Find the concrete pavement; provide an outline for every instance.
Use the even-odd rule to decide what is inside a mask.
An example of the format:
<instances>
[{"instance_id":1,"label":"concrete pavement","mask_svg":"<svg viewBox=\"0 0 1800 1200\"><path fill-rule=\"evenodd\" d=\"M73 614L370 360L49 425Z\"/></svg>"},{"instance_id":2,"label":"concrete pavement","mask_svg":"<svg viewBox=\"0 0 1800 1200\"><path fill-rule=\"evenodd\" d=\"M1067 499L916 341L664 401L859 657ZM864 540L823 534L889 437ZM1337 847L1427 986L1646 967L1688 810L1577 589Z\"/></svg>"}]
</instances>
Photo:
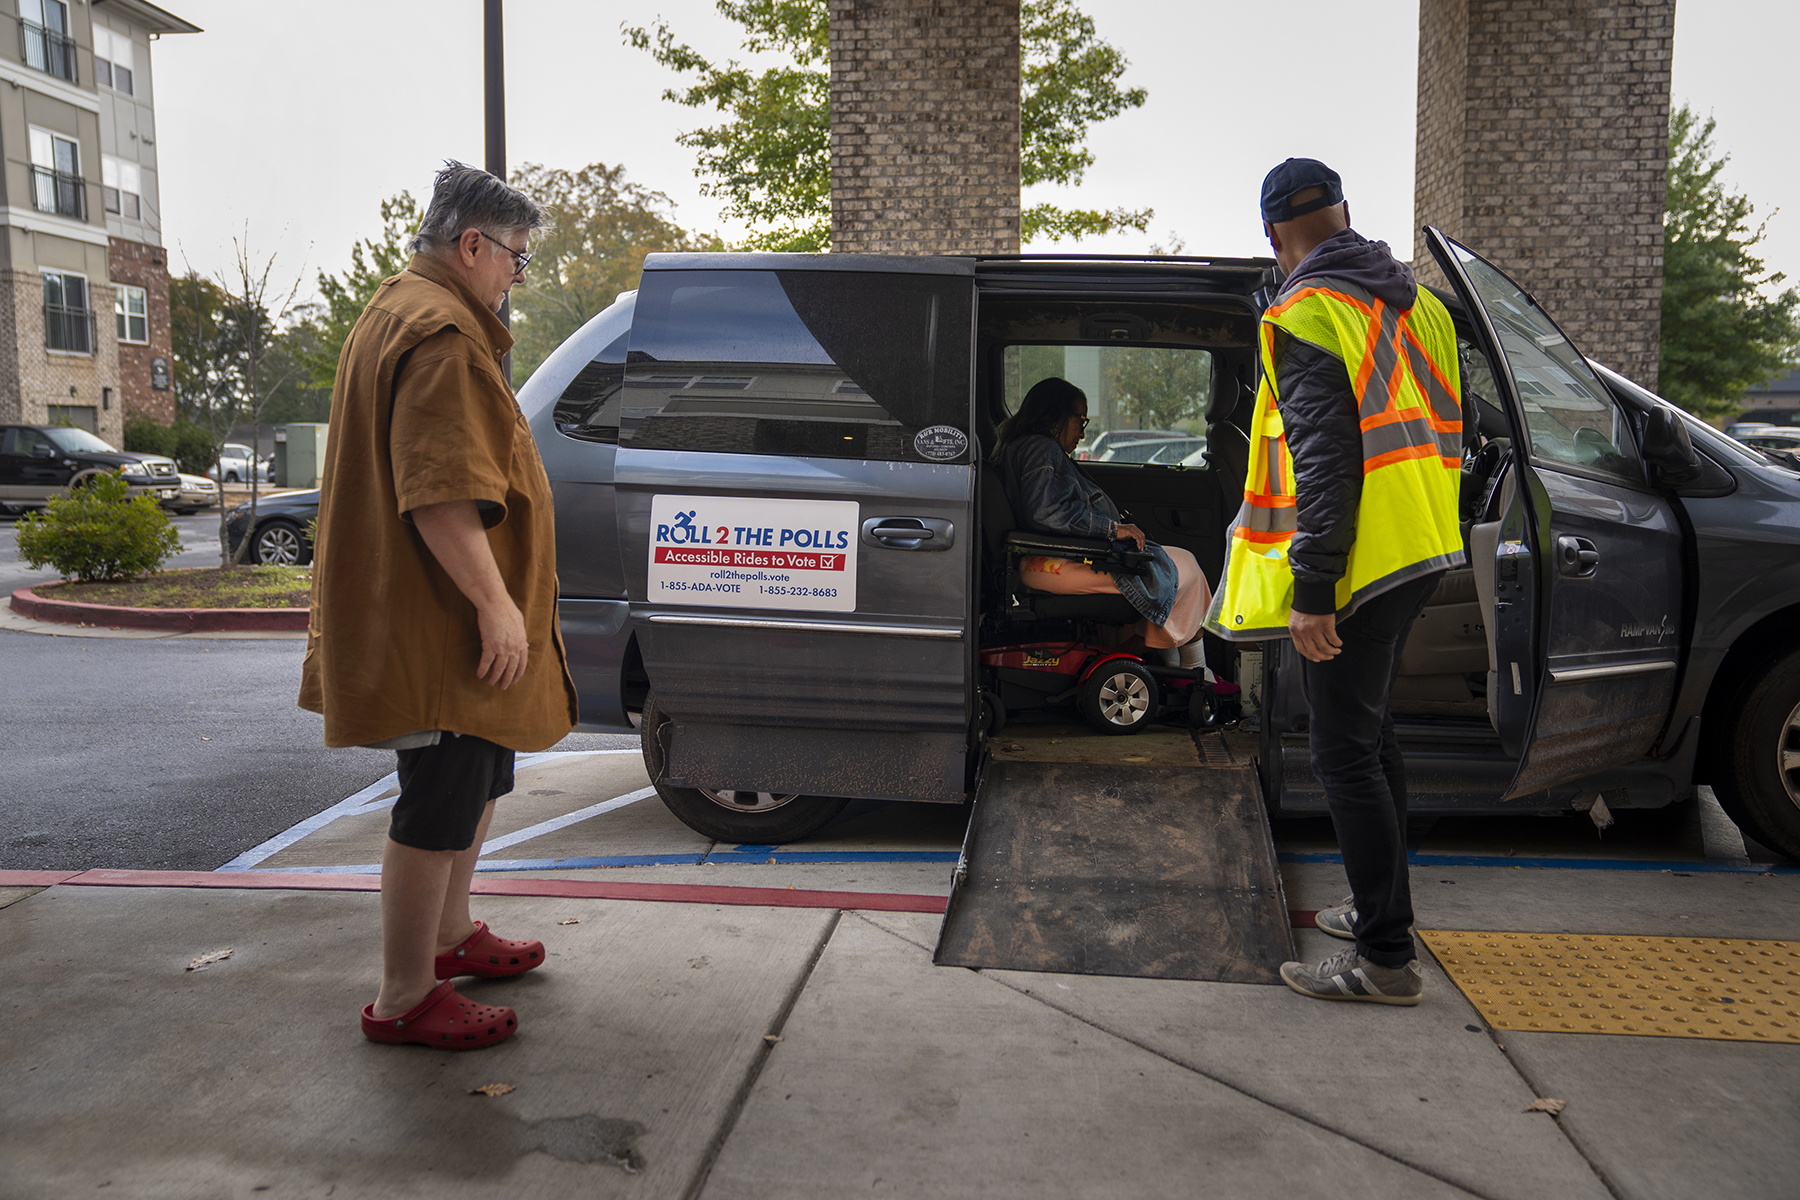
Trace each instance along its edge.
<instances>
[{"instance_id":1,"label":"concrete pavement","mask_svg":"<svg viewBox=\"0 0 1800 1200\"><path fill-rule=\"evenodd\" d=\"M459 1197L463 1195L737 1197L921 1196L1238 1197L1320 1192L1410 1197L1789 1196L1800 1159L1800 1047L1663 1038L1493 1032L1427 957L1427 1001L1415 1010L1324 1004L1272 987L975 971L932 966L936 914L860 910L858 900L758 891L758 905L609 900L556 895L480 897L477 911L503 933L544 937L548 966L516 981L465 982L467 995L519 1008L522 1032L499 1048L465 1055L367 1044L354 1016L373 991L378 897L368 892L65 886L0 892L9 1036L0 1047L0 1195ZM1417 871L1421 925L1446 928L1791 937L1800 927L1800 876L1462 867ZM1291 907L1316 909L1344 892L1340 867L1291 862L1282 869ZM1566 1100L1561 1118L1520 1111L1537 1096ZM1300 929L1301 954L1317 958L1339 945ZM190 973L194 957L228 947L231 958ZM468 1093L491 1082L517 1089L498 1098Z\"/></svg>"}]
</instances>

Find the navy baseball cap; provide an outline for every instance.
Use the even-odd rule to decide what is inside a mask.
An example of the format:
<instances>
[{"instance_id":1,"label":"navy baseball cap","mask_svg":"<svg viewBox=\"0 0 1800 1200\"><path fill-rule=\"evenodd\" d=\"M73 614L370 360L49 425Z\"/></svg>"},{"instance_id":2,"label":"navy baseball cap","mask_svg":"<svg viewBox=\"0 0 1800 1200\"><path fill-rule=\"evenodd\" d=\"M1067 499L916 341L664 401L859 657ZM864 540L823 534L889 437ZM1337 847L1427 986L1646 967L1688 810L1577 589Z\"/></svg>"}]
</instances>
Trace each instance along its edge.
<instances>
[{"instance_id":1,"label":"navy baseball cap","mask_svg":"<svg viewBox=\"0 0 1800 1200\"><path fill-rule=\"evenodd\" d=\"M1263 219L1271 224L1284 222L1344 201L1341 177L1322 162L1308 158L1288 158L1268 173L1262 185L1261 208ZM1289 198L1296 193L1314 187L1324 188L1324 196L1296 205L1289 205Z\"/></svg>"}]
</instances>

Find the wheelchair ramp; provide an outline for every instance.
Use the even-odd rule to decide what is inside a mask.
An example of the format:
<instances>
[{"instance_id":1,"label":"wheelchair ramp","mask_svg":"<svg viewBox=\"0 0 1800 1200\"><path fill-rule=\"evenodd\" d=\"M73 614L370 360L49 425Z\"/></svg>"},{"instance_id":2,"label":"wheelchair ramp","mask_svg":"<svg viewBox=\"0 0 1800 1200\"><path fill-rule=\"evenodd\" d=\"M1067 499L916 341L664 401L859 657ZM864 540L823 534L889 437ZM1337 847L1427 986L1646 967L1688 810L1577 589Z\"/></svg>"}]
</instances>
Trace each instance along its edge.
<instances>
[{"instance_id":1,"label":"wheelchair ramp","mask_svg":"<svg viewBox=\"0 0 1800 1200\"><path fill-rule=\"evenodd\" d=\"M1209 751L1206 766L1190 744L1191 765L1116 765L1062 761L991 761L977 800L934 960L941 965L1068 973L1269 984L1279 983L1278 964L1294 956L1286 905L1254 768Z\"/></svg>"}]
</instances>

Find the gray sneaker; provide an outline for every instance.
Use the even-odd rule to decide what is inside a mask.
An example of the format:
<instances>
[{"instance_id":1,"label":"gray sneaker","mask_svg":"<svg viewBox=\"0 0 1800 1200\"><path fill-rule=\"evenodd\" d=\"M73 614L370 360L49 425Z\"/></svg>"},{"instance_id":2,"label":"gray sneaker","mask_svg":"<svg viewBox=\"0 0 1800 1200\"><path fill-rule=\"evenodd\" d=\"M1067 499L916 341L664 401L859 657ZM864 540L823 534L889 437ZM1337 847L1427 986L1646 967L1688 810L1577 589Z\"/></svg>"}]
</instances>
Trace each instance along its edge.
<instances>
[{"instance_id":1,"label":"gray sneaker","mask_svg":"<svg viewBox=\"0 0 1800 1200\"><path fill-rule=\"evenodd\" d=\"M1354 926L1356 915L1353 896L1348 896L1342 903L1318 911L1315 915L1315 925L1319 930L1332 936L1348 940L1354 940Z\"/></svg>"},{"instance_id":2,"label":"gray sneaker","mask_svg":"<svg viewBox=\"0 0 1800 1200\"><path fill-rule=\"evenodd\" d=\"M1355 946L1350 946L1313 968L1298 962L1286 962L1279 968L1283 981L1294 991L1313 998L1356 1001L1410 1006L1419 1004L1422 994L1422 968L1416 957L1403 968L1384 968L1360 956Z\"/></svg>"}]
</instances>

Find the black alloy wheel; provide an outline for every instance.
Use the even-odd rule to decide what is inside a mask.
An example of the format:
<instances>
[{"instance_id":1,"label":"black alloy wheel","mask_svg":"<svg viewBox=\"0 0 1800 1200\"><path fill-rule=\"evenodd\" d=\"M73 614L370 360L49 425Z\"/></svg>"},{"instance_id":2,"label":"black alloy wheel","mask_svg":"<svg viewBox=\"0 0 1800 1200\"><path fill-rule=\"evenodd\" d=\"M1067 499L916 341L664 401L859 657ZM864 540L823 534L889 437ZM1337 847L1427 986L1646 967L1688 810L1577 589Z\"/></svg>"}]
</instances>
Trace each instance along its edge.
<instances>
[{"instance_id":1,"label":"black alloy wheel","mask_svg":"<svg viewBox=\"0 0 1800 1200\"><path fill-rule=\"evenodd\" d=\"M723 842L774 845L800 840L831 822L849 802L846 798L789 793L756 792L726 788L679 788L663 782L666 771L667 740L672 732L672 720L658 710L653 693L646 697L641 724L645 767L662 802L681 822L705 836Z\"/></svg>"},{"instance_id":2,"label":"black alloy wheel","mask_svg":"<svg viewBox=\"0 0 1800 1200\"><path fill-rule=\"evenodd\" d=\"M1719 727L1725 731L1712 746L1712 785L1721 806L1747 836L1792 859L1800 859L1800 648L1776 655L1741 684L1725 708Z\"/></svg>"},{"instance_id":3,"label":"black alloy wheel","mask_svg":"<svg viewBox=\"0 0 1800 1200\"><path fill-rule=\"evenodd\" d=\"M1104 663L1082 686L1077 705L1083 717L1100 732L1113 735L1134 734L1146 728L1158 714L1160 702L1158 683L1148 669L1136 660L1120 658Z\"/></svg>"}]
</instances>

